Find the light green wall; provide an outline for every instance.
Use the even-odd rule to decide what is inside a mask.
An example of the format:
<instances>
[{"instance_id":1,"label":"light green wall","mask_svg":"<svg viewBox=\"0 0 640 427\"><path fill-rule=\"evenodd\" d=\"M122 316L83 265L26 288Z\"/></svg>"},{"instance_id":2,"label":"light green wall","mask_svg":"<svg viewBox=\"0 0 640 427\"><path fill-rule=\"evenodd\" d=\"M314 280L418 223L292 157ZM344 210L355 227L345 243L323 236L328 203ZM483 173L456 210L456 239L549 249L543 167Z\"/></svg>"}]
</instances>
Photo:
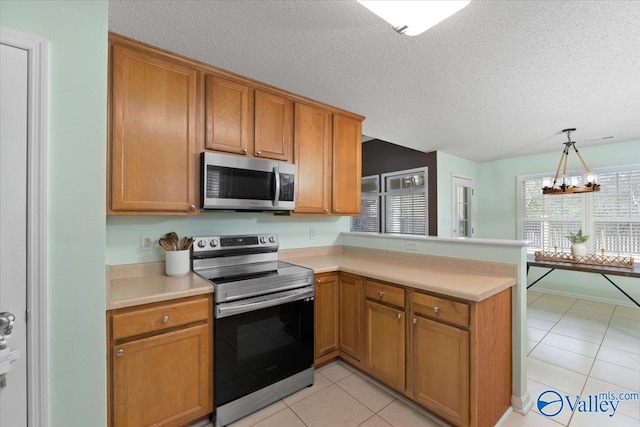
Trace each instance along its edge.
<instances>
[{"instance_id":1,"label":"light green wall","mask_svg":"<svg viewBox=\"0 0 640 427\"><path fill-rule=\"evenodd\" d=\"M105 267L105 165L108 3L104 1L13 1L1 0L0 5L0 26L49 39L48 166L48 213L47 217L48 285L49 418L51 427L84 426L102 426L106 424Z\"/></svg>"},{"instance_id":2,"label":"light green wall","mask_svg":"<svg viewBox=\"0 0 640 427\"><path fill-rule=\"evenodd\" d=\"M562 146L556 152L526 156L481 163L478 172L477 188L476 237L482 238L515 239L517 234L517 175L547 173L553 177L559 160ZM600 276L595 274L555 271L532 289L557 293L584 296L591 299L623 304L630 304L629 300ZM640 140L591 147L580 148L581 153L591 168L630 164L640 162ZM619 278L613 280L640 302L640 290L637 285L637 279ZM581 169L581 164L573 152L569 159L569 169ZM532 268L530 283L546 271L546 269Z\"/></svg>"},{"instance_id":3,"label":"light green wall","mask_svg":"<svg viewBox=\"0 0 640 427\"><path fill-rule=\"evenodd\" d=\"M443 237L451 237L451 175L457 174L475 179L476 192L475 203L475 238L510 239L517 239L517 176L530 174L547 173L551 176L555 173L561 150L555 152L477 163L441 152L437 152L438 170L438 236ZM556 271L534 286L537 290L582 297L600 301L627 305L632 303L599 275L561 271ZM640 140L579 149L591 168L637 163L640 159ZM635 284L635 279L619 277L613 280L637 300L640 300L640 290ZM529 282L531 283L548 270L532 267ZM581 169L579 161L574 154L570 159L569 168Z\"/></svg>"},{"instance_id":4,"label":"light green wall","mask_svg":"<svg viewBox=\"0 0 640 427\"><path fill-rule=\"evenodd\" d=\"M452 202L451 198L452 188L451 184L453 175L476 179L480 165L475 162L451 155L438 150L437 155L438 195L437 193L438 211L438 237L452 237Z\"/></svg>"},{"instance_id":5,"label":"light green wall","mask_svg":"<svg viewBox=\"0 0 640 427\"><path fill-rule=\"evenodd\" d=\"M281 249L290 249L302 247L323 246L341 244L340 235L341 231L350 231L350 217L330 217L326 218L293 216L279 216L268 213L230 213L204 212L198 217L131 217L115 216L107 218L107 240L106 263L112 265L159 261L164 260L164 251L156 244L152 253L140 253L140 234L151 234L156 242L163 234L173 230L180 236L195 236L260 233L278 233ZM310 228L316 228L317 240L310 240Z\"/></svg>"}]
</instances>

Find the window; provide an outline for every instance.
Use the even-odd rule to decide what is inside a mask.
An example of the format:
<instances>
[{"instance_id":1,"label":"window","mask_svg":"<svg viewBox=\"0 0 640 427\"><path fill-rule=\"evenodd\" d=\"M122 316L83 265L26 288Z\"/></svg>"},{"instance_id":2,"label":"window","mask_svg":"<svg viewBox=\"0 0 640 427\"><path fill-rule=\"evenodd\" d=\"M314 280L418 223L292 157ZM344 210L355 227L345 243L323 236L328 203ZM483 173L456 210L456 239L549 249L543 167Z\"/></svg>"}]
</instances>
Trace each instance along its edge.
<instances>
[{"instance_id":1,"label":"window","mask_svg":"<svg viewBox=\"0 0 640 427\"><path fill-rule=\"evenodd\" d=\"M543 250L552 251L557 246L557 251L569 251L570 243L566 238L567 234L582 228L583 233L592 236L587 243L590 253L599 253L604 247L605 253L620 256L640 256L640 165L592 170L597 174L601 188L600 192L564 195L542 195L543 175L523 176L518 178L519 222L518 238L532 241L529 251ZM570 178L576 177L580 182L585 178L574 173Z\"/></svg>"},{"instance_id":2,"label":"window","mask_svg":"<svg viewBox=\"0 0 640 427\"><path fill-rule=\"evenodd\" d=\"M351 231L372 232L377 233L427 235L428 228L427 203L427 168L414 169L382 174L382 184L384 184L384 191L380 191L381 179L377 176L362 177L362 201L361 216L351 218Z\"/></svg>"},{"instance_id":3,"label":"window","mask_svg":"<svg viewBox=\"0 0 640 427\"><path fill-rule=\"evenodd\" d=\"M427 168L422 168L390 173L382 175L386 190L383 197L384 205L384 232L390 234L402 234L427 235Z\"/></svg>"},{"instance_id":4,"label":"window","mask_svg":"<svg viewBox=\"0 0 640 427\"><path fill-rule=\"evenodd\" d=\"M351 218L351 231L369 232L376 233L380 233L380 218L379 214L380 210L380 201L379 176L374 176L362 177L361 192L362 196L361 207L361 212L360 216Z\"/></svg>"}]
</instances>

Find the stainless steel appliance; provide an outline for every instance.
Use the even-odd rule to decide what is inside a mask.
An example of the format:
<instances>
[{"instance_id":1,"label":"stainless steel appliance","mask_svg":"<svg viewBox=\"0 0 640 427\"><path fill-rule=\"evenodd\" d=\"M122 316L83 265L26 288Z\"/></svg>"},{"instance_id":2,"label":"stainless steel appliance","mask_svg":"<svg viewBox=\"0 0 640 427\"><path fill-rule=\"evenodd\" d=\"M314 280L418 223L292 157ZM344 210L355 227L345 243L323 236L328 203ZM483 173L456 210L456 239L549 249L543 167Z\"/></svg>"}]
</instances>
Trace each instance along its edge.
<instances>
[{"instance_id":1,"label":"stainless steel appliance","mask_svg":"<svg viewBox=\"0 0 640 427\"><path fill-rule=\"evenodd\" d=\"M277 234L250 235L195 238L192 253L193 271L214 284L215 313L214 340L214 397L216 412L216 427L222 427L303 388L313 384L314 312L313 270L279 261L277 252L279 244Z\"/></svg>"},{"instance_id":2,"label":"stainless steel appliance","mask_svg":"<svg viewBox=\"0 0 640 427\"><path fill-rule=\"evenodd\" d=\"M283 162L246 158L245 157L203 152L202 157L202 209L266 211L282 211L293 210L295 206L295 165Z\"/></svg>"}]
</instances>

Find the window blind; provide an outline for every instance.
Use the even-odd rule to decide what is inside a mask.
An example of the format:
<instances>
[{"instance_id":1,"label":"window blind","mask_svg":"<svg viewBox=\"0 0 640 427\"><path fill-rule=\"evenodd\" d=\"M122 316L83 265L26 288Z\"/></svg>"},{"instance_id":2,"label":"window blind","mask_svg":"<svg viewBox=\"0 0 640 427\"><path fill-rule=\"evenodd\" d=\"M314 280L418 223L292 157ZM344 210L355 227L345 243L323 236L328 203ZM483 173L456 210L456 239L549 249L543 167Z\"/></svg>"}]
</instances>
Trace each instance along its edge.
<instances>
[{"instance_id":1,"label":"window blind","mask_svg":"<svg viewBox=\"0 0 640 427\"><path fill-rule=\"evenodd\" d=\"M527 176L519 178L519 239L532 241L528 251L545 250L553 250L555 245L559 251L569 251L571 245L565 236L582 228L584 234L591 235L588 244L590 253L600 253L603 246L607 254L622 256L640 256L640 165L593 170L601 186L601 192L564 195L542 195L542 176ZM578 176L581 184L584 177Z\"/></svg>"}]
</instances>

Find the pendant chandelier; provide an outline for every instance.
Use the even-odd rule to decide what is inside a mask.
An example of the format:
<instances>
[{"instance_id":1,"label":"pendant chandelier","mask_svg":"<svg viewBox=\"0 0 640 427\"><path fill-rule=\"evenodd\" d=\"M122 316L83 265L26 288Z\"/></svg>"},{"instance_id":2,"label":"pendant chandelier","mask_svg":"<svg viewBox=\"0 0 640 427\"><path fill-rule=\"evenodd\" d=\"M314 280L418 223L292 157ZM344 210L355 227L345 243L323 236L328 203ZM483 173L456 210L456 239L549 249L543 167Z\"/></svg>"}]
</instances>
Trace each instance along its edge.
<instances>
[{"instance_id":1,"label":"pendant chandelier","mask_svg":"<svg viewBox=\"0 0 640 427\"><path fill-rule=\"evenodd\" d=\"M563 129L562 132L567 134L568 141L563 144L565 145L552 185L549 179L543 180L543 194L568 194L600 191L600 185L596 183L596 178L575 146L575 142L571 140L571 133L577 130L574 128ZM581 162L585 170L586 185L579 186L578 177L572 177L571 181L567 175L568 155L571 147L573 148L577 156ZM562 176L560 173L562 168Z\"/></svg>"}]
</instances>

